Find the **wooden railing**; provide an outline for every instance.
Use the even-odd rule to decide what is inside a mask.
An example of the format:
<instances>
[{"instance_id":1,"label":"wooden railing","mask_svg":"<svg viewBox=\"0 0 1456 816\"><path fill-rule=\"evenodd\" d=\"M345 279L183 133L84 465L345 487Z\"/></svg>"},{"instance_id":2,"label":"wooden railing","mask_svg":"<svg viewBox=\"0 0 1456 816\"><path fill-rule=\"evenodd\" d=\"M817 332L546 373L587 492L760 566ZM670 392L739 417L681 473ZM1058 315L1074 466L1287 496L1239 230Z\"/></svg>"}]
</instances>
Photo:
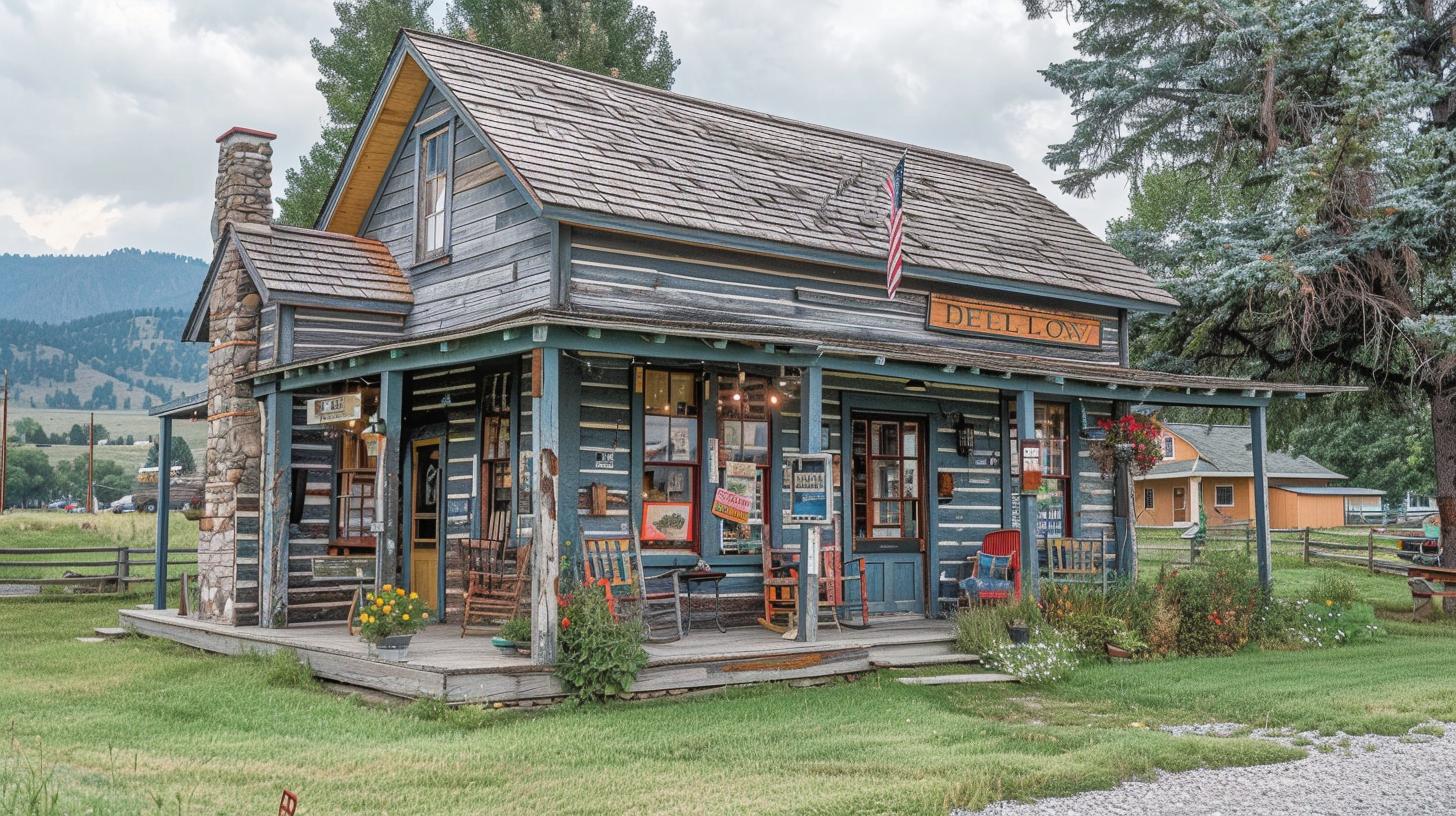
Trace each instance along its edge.
<instances>
[{"instance_id":1,"label":"wooden railing","mask_svg":"<svg viewBox=\"0 0 1456 816\"><path fill-rule=\"evenodd\" d=\"M1302 533L1302 551L1304 563L1309 566L1314 560L1325 560L1364 566L1372 574L1379 572L1401 575L1407 574L1410 561L1400 559L1400 554L1413 555L1410 551L1401 549L1400 542L1405 539L1422 537L1418 530L1406 535L1373 529L1366 532L1364 544L1335 541L1320 538L1318 532L1305 529ZM1394 558L1382 557L1393 554Z\"/></svg>"},{"instance_id":2,"label":"wooden railing","mask_svg":"<svg viewBox=\"0 0 1456 816\"><path fill-rule=\"evenodd\" d=\"M124 592L136 583L156 583L155 570L143 570L144 574L133 574L142 568L157 566L153 548L116 547L44 547L0 548L0 584L39 586L88 586L98 591ZM168 582L176 582L184 570L172 569L191 567L195 575L197 549L172 547L167 551ZM54 576L61 571L86 570L86 573ZM33 569L37 572L27 575L22 572ZM43 556L60 556L60 558L43 558Z\"/></svg>"}]
</instances>

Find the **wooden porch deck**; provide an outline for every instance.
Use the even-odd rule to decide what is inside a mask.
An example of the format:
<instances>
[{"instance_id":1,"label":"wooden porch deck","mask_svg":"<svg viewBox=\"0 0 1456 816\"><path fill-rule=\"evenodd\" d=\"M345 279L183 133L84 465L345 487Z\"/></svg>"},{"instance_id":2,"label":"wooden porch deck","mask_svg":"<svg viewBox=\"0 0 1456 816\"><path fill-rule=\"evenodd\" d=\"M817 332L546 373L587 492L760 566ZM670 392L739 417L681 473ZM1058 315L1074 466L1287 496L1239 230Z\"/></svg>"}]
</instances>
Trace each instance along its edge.
<instances>
[{"instance_id":1,"label":"wooden porch deck","mask_svg":"<svg viewBox=\"0 0 1456 816\"><path fill-rule=\"evenodd\" d=\"M407 663L389 663L370 657L365 643L349 635L341 623L296 625L283 629L227 626L178 616L175 610L127 609L120 611L121 627L143 636L163 638L211 652L234 655L292 649L320 678L404 698L435 697L451 704L501 703L556 699L565 693L549 667L535 666L527 658L503 655L491 646L489 636L461 637L456 625L435 625L414 637ZM630 690L635 694L692 690L761 682L814 678L865 672L875 664L926 661L955 654L951 622L907 616L875 617L867 630L838 629L821 623L817 643L797 643L758 627L731 628L727 633L697 630L675 643L646 645L649 661Z\"/></svg>"}]
</instances>

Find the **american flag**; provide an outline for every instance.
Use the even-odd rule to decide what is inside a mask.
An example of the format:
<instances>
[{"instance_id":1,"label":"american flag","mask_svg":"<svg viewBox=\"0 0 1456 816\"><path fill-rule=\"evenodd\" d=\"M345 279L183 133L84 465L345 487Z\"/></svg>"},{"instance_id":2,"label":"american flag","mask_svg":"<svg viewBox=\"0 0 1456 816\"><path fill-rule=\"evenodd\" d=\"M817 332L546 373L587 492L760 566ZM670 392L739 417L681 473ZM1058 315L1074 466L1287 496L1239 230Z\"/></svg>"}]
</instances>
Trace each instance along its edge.
<instances>
[{"instance_id":1,"label":"american flag","mask_svg":"<svg viewBox=\"0 0 1456 816\"><path fill-rule=\"evenodd\" d=\"M903 205L903 194L906 156L902 154L900 160L885 181L885 188L889 194L890 204L887 219L888 233L887 286L888 299L894 299L900 284L902 273L902 244L904 220Z\"/></svg>"}]
</instances>

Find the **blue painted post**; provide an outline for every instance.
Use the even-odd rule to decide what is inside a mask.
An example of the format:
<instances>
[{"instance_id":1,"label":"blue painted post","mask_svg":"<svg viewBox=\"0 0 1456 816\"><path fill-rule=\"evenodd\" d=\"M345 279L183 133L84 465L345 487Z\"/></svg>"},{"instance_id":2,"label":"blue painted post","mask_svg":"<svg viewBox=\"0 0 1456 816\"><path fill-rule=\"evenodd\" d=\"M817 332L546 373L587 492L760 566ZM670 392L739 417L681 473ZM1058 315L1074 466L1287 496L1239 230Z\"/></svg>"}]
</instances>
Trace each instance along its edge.
<instances>
[{"instance_id":1,"label":"blue painted post","mask_svg":"<svg viewBox=\"0 0 1456 816\"><path fill-rule=\"evenodd\" d=\"M823 570L819 562L822 552L820 535L823 529L818 525L802 524L798 602L798 617L799 625L796 640L803 642L813 642L817 640L819 577ZM804 368L800 386L800 425L799 430L800 454L820 453L820 438L823 419L823 369L816 365ZM832 490L832 475L825 488Z\"/></svg>"},{"instance_id":2,"label":"blue painted post","mask_svg":"<svg viewBox=\"0 0 1456 816\"><path fill-rule=\"evenodd\" d=\"M1267 500L1268 492L1268 476L1266 466L1266 408L1261 405L1250 408L1250 417L1254 483L1255 529L1256 533L1258 572L1261 585L1266 591L1272 590L1271 546Z\"/></svg>"},{"instance_id":3,"label":"blue painted post","mask_svg":"<svg viewBox=\"0 0 1456 816\"><path fill-rule=\"evenodd\" d=\"M160 422L158 446L158 492L155 549L155 582L153 608L160 611L167 608L169 529L171 436L172 419L164 416Z\"/></svg>"},{"instance_id":4,"label":"blue painted post","mask_svg":"<svg viewBox=\"0 0 1456 816\"><path fill-rule=\"evenodd\" d=\"M264 398L265 420L263 462L263 494L260 502L261 508L259 567L259 625L264 628L281 628L286 626L289 561L288 525L292 493L292 476L291 447L293 423L293 398L290 392L272 392Z\"/></svg>"},{"instance_id":5,"label":"blue painted post","mask_svg":"<svg viewBox=\"0 0 1456 816\"><path fill-rule=\"evenodd\" d=\"M381 442L377 462L378 468L375 524L378 530L378 540L376 552L376 588L385 583L398 583L401 557L401 527L403 458L402 433L404 395L404 373L400 371L385 371L380 374L380 401L377 415L384 428L384 438Z\"/></svg>"},{"instance_id":6,"label":"blue painted post","mask_svg":"<svg viewBox=\"0 0 1456 816\"><path fill-rule=\"evenodd\" d=\"M555 663L558 644L558 627L557 584L559 565L559 512L564 503L559 492L560 464L558 458L561 436L561 354L557 348L533 349L532 398L533 493L535 501L533 511L531 565L532 609L532 661L543 666Z\"/></svg>"},{"instance_id":7,"label":"blue painted post","mask_svg":"<svg viewBox=\"0 0 1456 816\"><path fill-rule=\"evenodd\" d=\"M1023 598L1034 600L1039 597L1039 554L1036 537L1037 529L1037 496L1035 492L1021 491L1018 484L1020 507L1020 526L1022 549L1021 587ZM1034 440L1036 436L1034 392L1024 389L1017 394L1017 419L1018 441ZM1020 456L1019 443L1011 455Z\"/></svg>"}]
</instances>

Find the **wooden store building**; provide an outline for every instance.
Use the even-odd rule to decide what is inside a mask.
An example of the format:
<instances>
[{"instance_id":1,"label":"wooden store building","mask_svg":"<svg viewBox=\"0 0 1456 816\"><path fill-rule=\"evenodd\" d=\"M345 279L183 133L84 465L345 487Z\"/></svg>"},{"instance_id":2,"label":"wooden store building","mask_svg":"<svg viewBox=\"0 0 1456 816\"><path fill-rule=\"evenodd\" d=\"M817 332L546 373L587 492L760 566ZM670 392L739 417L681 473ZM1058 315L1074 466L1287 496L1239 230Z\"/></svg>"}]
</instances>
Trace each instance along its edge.
<instances>
[{"instance_id":1,"label":"wooden store building","mask_svg":"<svg viewBox=\"0 0 1456 816\"><path fill-rule=\"evenodd\" d=\"M1100 539L1115 550L1125 537L1120 491L1088 459L1084 428L1138 405L1208 405L1249 409L1256 475L1262 467L1264 407L1276 393L1314 388L1149 372L1128 367L1128 316L1178 306L1146 275L1003 165L693 99L430 34L403 31L315 228L271 224L269 133L235 127L221 137L214 256L185 338L209 344L208 393L155 411L163 419L205 414L209 427L199 567L200 619L225 626L273 629L345 617L358 582L412 586L452 621L460 587L457 543L486 540L528 556L537 663L553 659L559 575L580 569L582 541L601 537L638 538L646 572L700 564L726 575L718 588L727 624L751 624L766 613L766 585L832 573L861 581L869 615L937 619L955 600L955 582L990 531L1019 529L1026 564L1046 538ZM886 298L886 174L905 156L905 279L895 299ZM726 519L712 508L727 480L748 485L746 506ZM819 638L813 613L790 619L801 641ZM1041 486L1021 491L1023 459ZM799 608L812 611L813 590L798 593Z\"/></svg>"}]
</instances>

